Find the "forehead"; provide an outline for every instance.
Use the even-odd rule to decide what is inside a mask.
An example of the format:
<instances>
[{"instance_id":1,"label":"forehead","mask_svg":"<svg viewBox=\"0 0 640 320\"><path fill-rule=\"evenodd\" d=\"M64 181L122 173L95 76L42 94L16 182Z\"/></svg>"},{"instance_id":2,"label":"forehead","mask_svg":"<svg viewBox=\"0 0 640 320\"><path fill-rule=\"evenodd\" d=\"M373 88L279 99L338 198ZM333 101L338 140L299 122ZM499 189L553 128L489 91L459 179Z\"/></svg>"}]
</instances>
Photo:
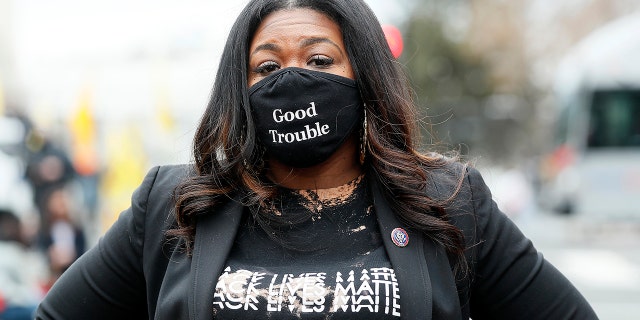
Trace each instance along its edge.
<instances>
[{"instance_id":1,"label":"forehead","mask_svg":"<svg viewBox=\"0 0 640 320\"><path fill-rule=\"evenodd\" d=\"M254 34L251 46L253 47L260 42L281 40L283 37L302 38L310 36L321 35L327 37L342 39L342 34L339 26L328 16L318 11L307 8L296 8L292 9L283 9L270 13L260 24Z\"/></svg>"}]
</instances>

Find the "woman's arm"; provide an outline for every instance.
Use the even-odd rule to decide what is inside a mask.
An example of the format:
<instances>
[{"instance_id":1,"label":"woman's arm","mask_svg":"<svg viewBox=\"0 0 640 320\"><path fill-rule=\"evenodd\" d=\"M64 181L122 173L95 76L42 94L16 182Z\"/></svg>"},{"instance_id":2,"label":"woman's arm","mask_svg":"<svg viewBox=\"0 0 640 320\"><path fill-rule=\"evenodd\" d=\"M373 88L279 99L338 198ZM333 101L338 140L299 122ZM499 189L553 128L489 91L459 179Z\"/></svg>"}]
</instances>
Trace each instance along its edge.
<instances>
[{"instance_id":1,"label":"woman's arm","mask_svg":"<svg viewBox=\"0 0 640 320\"><path fill-rule=\"evenodd\" d=\"M58 279L37 310L36 319L134 319L148 318L145 281L142 268L142 253L144 241L144 230L148 198L155 181L158 170L157 166L149 172L141 185L133 194L131 207L123 212L114 224L100 240L97 245L83 255Z\"/></svg>"},{"instance_id":2,"label":"woman's arm","mask_svg":"<svg viewBox=\"0 0 640 320\"><path fill-rule=\"evenodd\" d=\"M471 189L474 212L477 220L477 248L476 264L471 287L471 315L473 319L552 319L556 320L567 319L598 319L593 310L585 299L570 282L535 249L531 242L520 231L497 207L488 188L477 170L470 169L468 179Z\"/></svg>"}]
</instances>

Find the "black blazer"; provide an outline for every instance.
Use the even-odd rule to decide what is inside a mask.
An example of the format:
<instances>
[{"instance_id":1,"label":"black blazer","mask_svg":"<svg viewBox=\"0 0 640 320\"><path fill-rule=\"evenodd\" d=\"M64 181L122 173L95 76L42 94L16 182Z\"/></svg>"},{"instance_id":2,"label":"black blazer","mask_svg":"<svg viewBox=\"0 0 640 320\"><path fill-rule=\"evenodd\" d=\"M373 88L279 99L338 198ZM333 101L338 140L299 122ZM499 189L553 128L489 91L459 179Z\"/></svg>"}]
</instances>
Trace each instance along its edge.
<instances>
[{"instance_id":1,"label":"black blazer","mask_svg":"<svg viewBox=\"0 0 640 320\"><path fill-rule=\"evenodd\" d=\"M213 290L223 269L245 209L241 203L232 199L215 212L198 217L193 255L189 258L175 241L166 239L165 230L174 227L172 192L177 183L189 174L189 166L165 166L153 168L133 195L131 207L124 212L94 248L81 257L56 283L38 308L37 319L213 319ZM399 221L376 182L371 185L375 209L385 247L397 276L402 319L537 319L597 319L592 309L570 282L542 257L509 219L499 211L478 171L469 169L461 190L447 210L452 222L463 231L467 245L466 256L469 269L467 277L455 279L446 253L442 247ZM435 197L448 197L455 186L456 178L447 172L459 168L452 166L427 173L437 190ZM397 247L390 239L391 230L402 226L410 235L407 247Z\"/></svg>"}]
</instances>

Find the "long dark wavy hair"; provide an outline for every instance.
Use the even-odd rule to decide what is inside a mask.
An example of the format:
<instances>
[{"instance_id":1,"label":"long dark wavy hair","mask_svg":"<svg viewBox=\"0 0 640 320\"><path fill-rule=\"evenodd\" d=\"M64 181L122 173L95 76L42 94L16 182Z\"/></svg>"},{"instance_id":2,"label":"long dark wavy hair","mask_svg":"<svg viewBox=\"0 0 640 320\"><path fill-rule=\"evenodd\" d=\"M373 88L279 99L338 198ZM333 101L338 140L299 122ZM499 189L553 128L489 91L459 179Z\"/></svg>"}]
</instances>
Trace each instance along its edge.
<instances>
[{"instance_id":1,"label":"long dark wavy hair","mask_svg":"<svg viewBox=\"0 0 640 320\"><path fill-rule=\"evenodd\" d=\"M232 198L240 199L247 205L261 206L267 204L275 194L276 187L266 179L261 169L263 153L257 142L248 96L248 59L250 43L257 28L263 19L272 12L292 8L309 8L325 14L338 24L342 31L344 44L363 100L367 110L367 153L364 169L368 179L376 179L398 216L409 225L422 231L435 242L443 246L451 256L463 259L464 241L461 231L448 221L445 208L458 191L463 179L464 167L456 174L458 185L448 197L429 197L436 193L427 173L429 169L445 167L451 160L437 154L426 155L418 152L418 138L417 115L412 92L401 67L392 56L378 19L363 0L254 0L249 3L240 14L231 30L222 55L208 106L202 117L193 141L194 174L182 181L175 190L175 211L178 227L169 231L169 235L184 238L189 253L195 237L195 224L198 216L212 214L216 207ZM253 214L262 227L268 228L273 215L263 210Z\"/></svg>"}]
</instances>

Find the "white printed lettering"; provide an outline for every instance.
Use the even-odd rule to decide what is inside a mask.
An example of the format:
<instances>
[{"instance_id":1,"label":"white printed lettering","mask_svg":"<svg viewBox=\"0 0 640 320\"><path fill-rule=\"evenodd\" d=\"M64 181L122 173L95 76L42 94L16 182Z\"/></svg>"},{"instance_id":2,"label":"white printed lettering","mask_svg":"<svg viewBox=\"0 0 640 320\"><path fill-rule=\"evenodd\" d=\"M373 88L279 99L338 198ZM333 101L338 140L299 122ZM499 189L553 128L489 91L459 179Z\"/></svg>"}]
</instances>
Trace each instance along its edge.
<instances>
[{"instance_id":1,"label":"white printed lettering","mask_svg":"<svg viewBox=\"0 0 640 320\"><path fill-rule=\"evenodd\" d=\"M274 129L269 130L269 134L271 135L273 143L283 143L283 139L287 143L299 142L307 140L316 138L330 133L329 125L322 125L318 122L315 123L315 128L308 125L304 125L304 130L292 133L281 133Z\"/></svg>"},{"instance_id":2,"label":"white printed lettering","mask_svg":"<svg viewBox=\"0 0 640 320\"><path fill-rule=\"evenodd\" d=\"M290 313L299 317L303 314L364 312L379 313L400 317L399 290L394 270L390 268L377 268L350 270L347 275L337 271L334 276L327 278L327 273L302 273L298 275L288 274L279 275L262 272L255 272L241 269L233 272L227 267L219 278L214 291L213 307L219 311L231 309L246 312L281 312ZM325 283L326 279L335 279L328 287ZM320 128L319 135L323 130L317 125L313 130ZM283 134L283 139L287 138L287 134Z\"/></svg>"},{"instance_id":3,"label":"white printed lettering","mask_svg":"<svg viewBox=\"0 0 640 320\"><path fill-rule=\"evenodd\" d=\"M315 102L310 102L311 107L304 109L300 109L293 111L288 111L283 113L282 109L275 109L272 114L273 118L276 123L279 123L284 121L289 122L295 119L301 120L307 117L313 117L318 115L315 108Z\"/></svg>"}]
</instances>

